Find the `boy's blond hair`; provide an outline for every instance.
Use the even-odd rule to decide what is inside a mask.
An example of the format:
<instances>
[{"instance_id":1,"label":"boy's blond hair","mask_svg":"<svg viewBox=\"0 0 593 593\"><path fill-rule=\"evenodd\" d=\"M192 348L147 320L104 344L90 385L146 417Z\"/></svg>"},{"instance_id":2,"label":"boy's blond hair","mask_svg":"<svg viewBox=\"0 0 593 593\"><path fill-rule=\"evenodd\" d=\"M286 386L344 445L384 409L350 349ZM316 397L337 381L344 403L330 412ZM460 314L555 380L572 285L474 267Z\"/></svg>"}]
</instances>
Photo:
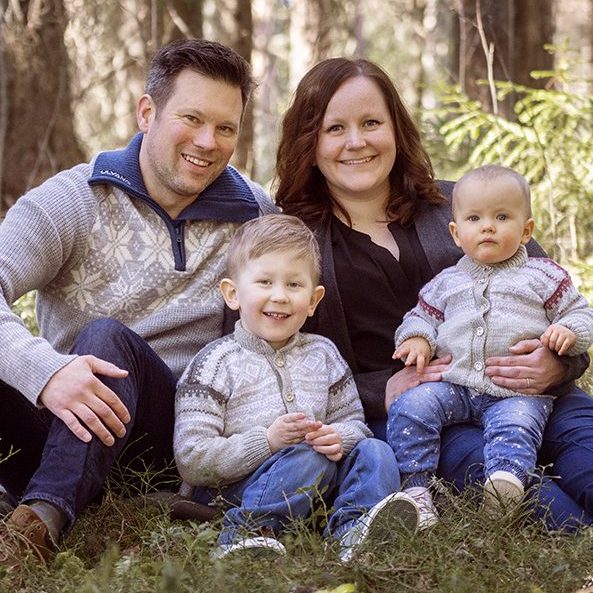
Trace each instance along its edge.
<instances>
[{"instance_id":1,"label":"boy's blond hair","mask_svg":"<svg viewBox=\"0 0 593 593\"><path fill-rule=\"evenodd\" d=\"M459 189L466 180L475 179L486 182L493 181L508 176L512 178L517 182L525 200L526 213L528 218L531 217L531 194L529 185L527 181L523 176L513 169L501 165L491 164L487 164L471 170L464 174L456 183L453 189L452 200L452 204L453 216L455 216L456 199Z\"/></svg>"},{"instance_id":2,"label":"boy's blond hair","mask_svg":"<svg viewBox=\"0 0 593 593\"><path fill-rule=\"evenodd\" d=\"M319 284L321 272L321 257L318 243L312 231L298 217L282 214L270 214L250 220L242 225L236 232L227 250L226 257L227 274L233 279L247 262L272 252L281 252L290 251L303 258L309 260L311 265L313 284Z\"/></svg>"}]
</instances>

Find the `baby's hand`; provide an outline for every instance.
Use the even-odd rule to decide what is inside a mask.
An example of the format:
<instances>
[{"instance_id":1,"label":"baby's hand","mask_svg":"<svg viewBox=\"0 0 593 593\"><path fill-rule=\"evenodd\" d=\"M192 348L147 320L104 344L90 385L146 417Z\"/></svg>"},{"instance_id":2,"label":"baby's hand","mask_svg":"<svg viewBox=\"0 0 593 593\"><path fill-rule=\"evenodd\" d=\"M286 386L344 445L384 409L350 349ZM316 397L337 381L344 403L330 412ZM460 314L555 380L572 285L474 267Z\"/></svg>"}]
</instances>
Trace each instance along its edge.
<instances>
[{"instance_id":1,"label":"baby's hand","mask_svg":"<svg viewBox=\"0 0 593 593\"><path fill-rule=\"evenodd\" d=\"M564 354L576 344L576 336L573 331L561 325L555 324L551 324L540 338L541 343L546 347L557 352L559 356Z\"/></svg>"},{"instance_id":2,"label":"baby's hand","mask_svg":"<svg viewBox=\"0 0 593 593\"><path fill-rule=\"evenodd\" d=\"M327 425L319 423L319 427L312 431L307 433L305 437L306 442L311 445L315 451L326 456L331 461L338 462L343 456L342 440L341 436L332 425Z\"/></svg>"},{"instance_id":3,"label":"baby's hand","mask_svg":"<svg viewBox=\"0 0 593 593\"><path fill-rule=\"evenodd\" d=\"M308 419L304 413L298 412L285 414L277 418L267 429L266 434L270 448L273 453L289 445L302 442L306 434L321 427L322 423L318 421Z\"/></svg>"},{"instance_id":4,"label":"baby's hand","mask_svg":"<svg viewBox=\"0 0 593 593\"><path fill-rule=\"evenodd\" d=\"M422 374L423 370L430 360L430 346L427 340L422 337L418 336L405 340L396 350L391 358L403 360L406 366L416 365L418 374Z\"/></svg>"}]
</instances>

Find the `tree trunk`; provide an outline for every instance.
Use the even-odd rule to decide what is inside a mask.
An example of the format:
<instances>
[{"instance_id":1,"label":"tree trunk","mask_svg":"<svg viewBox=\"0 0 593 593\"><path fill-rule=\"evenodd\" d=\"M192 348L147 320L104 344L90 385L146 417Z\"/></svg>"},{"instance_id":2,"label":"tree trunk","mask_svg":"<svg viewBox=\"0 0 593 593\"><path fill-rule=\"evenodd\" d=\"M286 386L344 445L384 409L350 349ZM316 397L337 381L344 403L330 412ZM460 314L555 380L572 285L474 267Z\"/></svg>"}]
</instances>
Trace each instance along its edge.
<instances>
[{"instance_id":1,"label":"tree trunk","mask_svg":"<svg viewBox=\"0 0 593 593\"><path fill-rule=\"evenodd\" d=\"M553 43L555 28L555 14L552 0L521 0L515 2L514 26L516 35L514 42L512 81L527 86L541 87L546 81L537 81L530 76L530 72L536 70L551 70L554 66L554 57L550 52L544 49L544 45Z\"/></svg>"},{"instance_id":2,"label":"tree trunk","mask_svg":"<svg viewBox=\"0 0 593 593\"><path fill-rule=\"evenodd\" d=\"M254 140L254 114L253 101L249 101L244 115L239 140L233 159L233 163L236 167L245 172L252 178L256 173L256 164L254 158L253 144ZM233 47L244 59L251 63L253 47L253 22L251 0L237 0L234 13L235 29L235 39Z\"/></svg>"},{"instance_id":3,"label":"tree trunk","mask_svg":"<svg viewBox=\"0 0 593 593\"><path fill-rule=\"evenodd\" d=\"M148 2L148 10L142 11L150 18L145 18L144 29L150 31L148 36L149 42L150 54L156 52L159 48L173 40L195 37L199 38L203 37L203 0L143 0Z\"/></svg>"},{"instance_id":4,"label":"tree trunk","mask_svg":"<svg viewBox=\"0 0 593 593\"><path fill-rule=\"evenodd\" d=\"M313 64L329 57L332 43L332 31L338 17L340 6L333 0L310 0L306 3L308 14L307 18L308 24L308 30L313 50Z\"/></svg>"},{"instance_id":5,"label":"tree trunk","mask_svg":"<svg viewBox=\"0 0 593 593\"><path fill-rule=\"evenodd\" d=\"M203 38L203 0L171 0L167 4L167 10L171 21L173 25L173 30L169 36L169 40L181 38L188 38L192 37Z\"/></svg>"},{"instance_id":6,"label":"tree trunk","mask_svg":"<svg viewBox=\"0 0 593 593\"><path fill-rule=\"evenodd\" d=\"M0 212L1 216L28 189L38 184L59 171L80 162L85 158L74 132L70 90L69 59L64 42L66 19L62 0L23 0L9 3L2 16L0 27L0 73L2 80L0 87L2 101L0 109Z\"/></svg>"},{"instance_id":7,"label":"tree trunk","mask_svg":"<svg viewBox=\"0 0 593 593\"><path fill-rule=\"evenodd\" d=\"M553 56L544 49L544 44L553 42L554 25L553 0L455 0L455 8L458 15L456 42L457 67L458 79L462 88L469 97L480 101L484 109L507 116L512 116L513 96L508 97L503 103L498 103L492 92L492 84L479 84L478 80L510 81L531 86L540 86L545 83L529 77L532 70L544 70L553 68Z\"/></svg>"}]
</instances>

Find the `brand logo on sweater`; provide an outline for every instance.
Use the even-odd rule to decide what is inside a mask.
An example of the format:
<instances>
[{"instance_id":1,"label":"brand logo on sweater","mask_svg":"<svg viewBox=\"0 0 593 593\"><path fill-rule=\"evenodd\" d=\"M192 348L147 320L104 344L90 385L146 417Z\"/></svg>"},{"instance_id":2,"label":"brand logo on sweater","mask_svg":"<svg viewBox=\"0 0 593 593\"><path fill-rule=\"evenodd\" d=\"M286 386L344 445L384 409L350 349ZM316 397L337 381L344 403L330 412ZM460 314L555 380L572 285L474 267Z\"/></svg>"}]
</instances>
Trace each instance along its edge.
<instances>
[{"instance_id":1,"label":"brand logo on sweater","mask_svg":"<svg viewBox=\"0 0 593 593\"><path fill-rule=\"evenodd\" d=\"M130 181L125 177L119 173L116 172L109 169L104 169L100 171L100 174L109 176L114 177L120 180L130 186L132 185Z\"/></svg>"}]
</instances>

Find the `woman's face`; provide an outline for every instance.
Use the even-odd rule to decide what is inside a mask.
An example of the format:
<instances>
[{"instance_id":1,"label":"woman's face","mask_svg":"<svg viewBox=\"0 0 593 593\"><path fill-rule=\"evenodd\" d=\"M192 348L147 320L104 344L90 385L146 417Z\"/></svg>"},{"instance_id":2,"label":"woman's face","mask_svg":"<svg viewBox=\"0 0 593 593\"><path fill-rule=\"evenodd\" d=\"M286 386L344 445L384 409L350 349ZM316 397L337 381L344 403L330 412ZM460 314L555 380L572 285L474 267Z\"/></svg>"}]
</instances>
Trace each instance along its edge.
<instances>
[{"instance_id":1,"label":"woman's face","mask_svg":"<svg viewBox=\"0 0 593 593\"><path fill-rule=\"evenodd\" d=\"M390 191L389 176L396 158L396 147L393 123L383 96L377 84L363 75L349 79L340 86L329 102L321 124L316 151L316 164L326 180L332 197L342 205L353 200L387 200Z\"/></svg>"}]
</instances>

